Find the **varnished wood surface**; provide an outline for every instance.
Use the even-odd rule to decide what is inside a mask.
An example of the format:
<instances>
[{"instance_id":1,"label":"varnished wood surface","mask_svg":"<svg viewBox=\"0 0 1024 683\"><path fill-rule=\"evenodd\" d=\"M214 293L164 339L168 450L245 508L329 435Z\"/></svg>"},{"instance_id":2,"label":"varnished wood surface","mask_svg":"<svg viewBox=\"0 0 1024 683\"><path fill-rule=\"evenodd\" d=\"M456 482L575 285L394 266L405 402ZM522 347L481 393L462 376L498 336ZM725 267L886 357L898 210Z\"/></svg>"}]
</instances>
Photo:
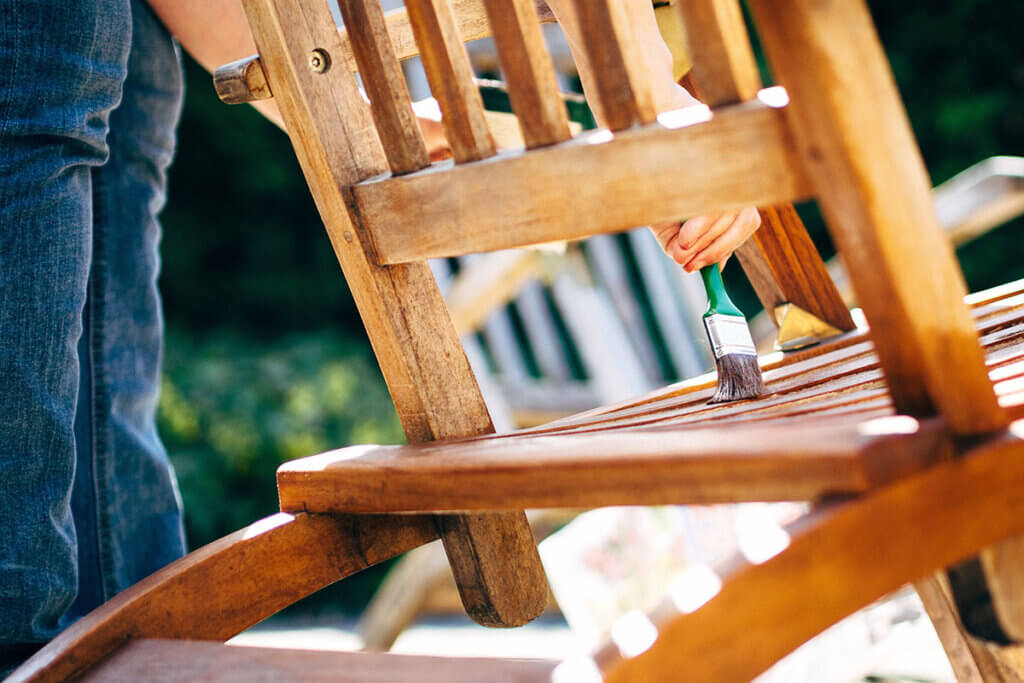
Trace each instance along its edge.
<instances>
[{"instance_id":1,"label":"varnished wood surface","mask_svg":"<svg viewBox=\"0 0 1024 683\"><path fill-rule=\"evenodd\" d=\"M420 517L336 517L280 514L259 521L193 552L124 591L68 628L6 679L11 683L29 681L65 681L83 672L132 638L227 639L317 590L355 572L433 540L438 536L431 519Z\"/></svg>"},{"instance_id":2,"label":"varnished wood surface","mask_svg":"<svg viewBox=\"0 0 1024 683\"><path fill-rule=\"evenodd\" d=\"M134 682L173 683L223 683L243 681L250 683L336 682L385 683L404 681L423 683L481 683L485 681L501 681L505 683L521 683L543 680L557 663L542 660L463 658L333 652L225 645L220 643L198 641L138 640L130 643L82 679L88 683L121 683Z\"/></svg>"},{"instance_id":3,"label":"varnished wood surface","mask_svg":"<svg viewBox=\"0 0 1024 683\"><path fill-rule=\"evenodd\" d=\"M344 193L353 182L388 170L386 157L374 130L369 110L347 69L331 68L319 73L309 68L309 45L325 51L336 66L343 46L326 2L296 3L289 0L244 0L244 5L270 86L275 94L300 163L361 316L408 439L412 442L461 437L494 431L489 414L428 265L422 261L382 269L373 262L371 245ZM541 613L547 601L547 584L530 529L523 512L494 515L475 515L456 524L448 517L436 520L471 617L488 625L521 625Z\"/></svg>"},{"instance_id":4,"label":"varnished wood surface","mask_svg":"<svg viewBox=\"0 0 1024 683\"><path fill-rule=\"evenodd\" d=\"M725 502L743 500L817 499L827 494L861 492L935 462L942 454L941 435L926 430L921 437L885 435L885 422L871 422L895 412L872 346L862 332L767 363L764 374L769 394L754 401L707 405L715 384L713 375L606 409L520 432L441 445L349 448L283 465L278 475L283 509L347 511L486 509L498 502L526 507ZM992 297L981 294L974 296L976 324L987 351L987 366L1007 411L1024 418L1024 297L1019 284Z\"/></svg>"},{"instance_id":5,"label":"varnished wood surface","mask_svg":"<svg viewBox=\"0 0 1024 683\"><path fill-rule=\"evenodd\" d=\"M780 111L754 102L720 109L710 121L678 127L668 114L663 121L611 135L606 131L585 132L570 141L526 152L507 151L483 162L456 165L435 164L429 169L397 178L377 178L353 186L354 200L375 245L377 262L383 264L509 248L590 236L712 211L771 204L806 197L810 192L802 173L796 169L791 142Z\"/></svg>"},{"instance_id":6,"label":"varnished wood surface","mask_svg":"<svg viewBox=\"0 0 1024 683\"><path fill-rule=\"evenodd\" d=\"M650 429L484 440L421 446L344 449L284 464L277 473L282 509L305 509L319 512L430 511L486 510L501 507L593 507L611 505L709 504L724 502L814 500L830 495L859 493L931 465L950 454L945 432L935 423L902 422L828 421L815 425L760 426L680 430Z\"/></svg>"},{"instance_id":7,"label":"varnished wood surface","mask_svg":"<svg viewBox=\"0 0 1024 683\"><path fill-rule=\"evenodd\" d=\"M1003 434L967 451L962 459L947 461L864 497L822 508L792 525L778 545L781 552L758 565L741 556L717 571L723 586L702 605L682 582L671 591L682 600L665 602L651 617L659 638L640 656L625 658L612 643L596 655L608 683L654 683L679 681L679 671L686 671L688 681L747 682L817 632L911 580L971 556L982 547L1024 531L1024 499L1019 493L1024 483L1024 423L1018 422Z\"/></svg>"},{"instance_id":8,"label":"varnished wood surface","mask_svg":"<svg viewBox=\"0 0 1024 683\"><path fill-rule=\"evenodd\" d=\"M765 310L773 313L776 307L784 303L792 303L842 331L850 331L856 327L850 313L800 218L792 204L783 204L760 209L762 225L736 254Z\"/></svg>"}]
</instances>

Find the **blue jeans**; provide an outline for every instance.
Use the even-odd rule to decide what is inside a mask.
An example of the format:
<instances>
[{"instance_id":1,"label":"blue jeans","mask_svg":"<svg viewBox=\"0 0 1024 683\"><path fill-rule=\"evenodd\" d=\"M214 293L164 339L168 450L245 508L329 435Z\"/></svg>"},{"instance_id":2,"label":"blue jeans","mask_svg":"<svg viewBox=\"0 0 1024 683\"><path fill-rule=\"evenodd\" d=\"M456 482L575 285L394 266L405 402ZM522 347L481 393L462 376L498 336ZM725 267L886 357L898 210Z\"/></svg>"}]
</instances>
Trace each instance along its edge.
<instances>
[{"instance_id":1,"label":"blue jeans","mask_svg":"<svg viewBox=\"0 0 1024 683\"><path fill-rule=\"evenodd\" d=\"M0 0L0 677L77 618L184 553L181 507L172 468L156 433L155 420L162 347L162 313L157 290L159 226L156 218L165 201L166 173L173 154L183 88L179 55L172 39L142 0Z\"/></svg>"}]
</instances>

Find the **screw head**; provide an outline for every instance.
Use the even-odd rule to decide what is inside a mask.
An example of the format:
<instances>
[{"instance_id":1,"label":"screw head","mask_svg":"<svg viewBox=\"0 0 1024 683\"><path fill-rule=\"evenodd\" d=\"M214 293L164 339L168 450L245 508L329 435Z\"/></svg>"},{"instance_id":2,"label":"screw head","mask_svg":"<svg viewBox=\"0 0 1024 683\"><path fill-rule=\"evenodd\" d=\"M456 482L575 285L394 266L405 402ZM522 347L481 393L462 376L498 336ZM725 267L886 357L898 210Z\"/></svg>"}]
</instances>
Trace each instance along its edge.
<instances>
[{"instance_id":1,"label":"screw head","mask_svg":"<svg viewBox=\"0 0 1024 683\"><path fill-rule=\"evenodd\" d=\"M330 67L330 58L326 51L322 49L316 49L311 52L309 59L309 65L312 70L317 73L323 73Z\"/></svg>"}]
</instances>

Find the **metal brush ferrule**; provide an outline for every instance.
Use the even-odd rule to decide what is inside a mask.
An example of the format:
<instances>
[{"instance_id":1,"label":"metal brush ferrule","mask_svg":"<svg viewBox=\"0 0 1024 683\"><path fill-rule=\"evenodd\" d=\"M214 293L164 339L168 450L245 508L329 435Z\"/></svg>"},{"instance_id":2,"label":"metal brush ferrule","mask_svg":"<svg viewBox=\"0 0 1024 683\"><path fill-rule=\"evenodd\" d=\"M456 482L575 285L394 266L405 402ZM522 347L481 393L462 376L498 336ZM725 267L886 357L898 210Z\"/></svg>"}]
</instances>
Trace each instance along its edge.
<instances>
[{"instance_id":1,"label":"metal brush ferrule","mask_svg":"<svg viewBox=\"0 0 1024 683\"><path fill-rule=\"evenodd\" d=\"M753 341L745 318L731 315L717 314L711 314L703 318L715 358L717 359L729 354L757 355L756 348Z\"/></svg>"}]
</instances>

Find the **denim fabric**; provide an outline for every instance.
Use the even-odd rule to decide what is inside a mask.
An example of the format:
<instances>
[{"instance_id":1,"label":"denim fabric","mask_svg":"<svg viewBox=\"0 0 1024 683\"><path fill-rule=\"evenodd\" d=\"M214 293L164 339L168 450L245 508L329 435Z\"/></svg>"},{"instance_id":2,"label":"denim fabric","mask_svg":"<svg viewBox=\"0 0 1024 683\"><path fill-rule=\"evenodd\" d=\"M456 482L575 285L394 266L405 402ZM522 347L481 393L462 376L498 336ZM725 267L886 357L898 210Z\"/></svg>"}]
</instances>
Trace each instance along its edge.
<instances>
[{"instance_id":1,"label":"denim fabric","mask_svg":"<svg viewBox=\"0 0 1024 683\"><path fill-rule=\"evenodd\" d=\"M171 467L155 430L163 321L157 290L159 226L156 219L165 199L166 171L172 157L182 97L182 78L177 48L142 0L0 0L0 676L82 614L184 553L180 500Z\"/></svg>"}]
</instances>

